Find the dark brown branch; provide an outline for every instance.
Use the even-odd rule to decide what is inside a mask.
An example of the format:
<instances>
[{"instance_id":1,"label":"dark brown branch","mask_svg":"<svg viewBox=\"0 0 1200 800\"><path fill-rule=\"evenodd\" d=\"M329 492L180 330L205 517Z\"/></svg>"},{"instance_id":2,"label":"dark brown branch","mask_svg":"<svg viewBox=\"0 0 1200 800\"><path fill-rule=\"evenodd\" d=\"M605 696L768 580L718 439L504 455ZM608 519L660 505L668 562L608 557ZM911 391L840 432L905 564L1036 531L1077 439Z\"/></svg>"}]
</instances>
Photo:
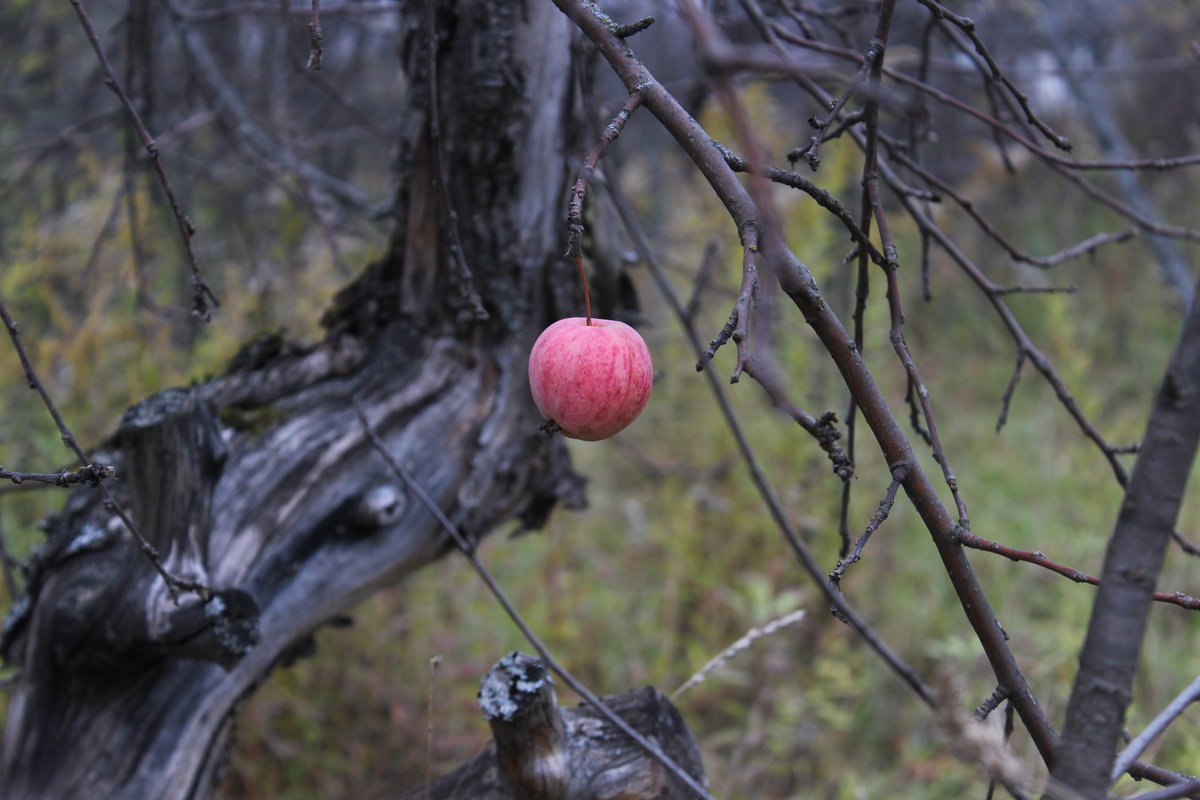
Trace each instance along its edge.
<instances>
[{"instance_id":1,"label":"dark brown branch","mask_svg":"<svg viewBox=\"0 0 1200 800\"><path fill-rule=\"evenodd\" d=\"M685 306L685 315L688 320L694 320L701 306L704 295L711 283L713 273L717 265L718 249L715 241L710 240L705 247L693 286L691 295Z\"/></svg>"},{"instance_id":2,"label":"dark brown branch","mask_svg":"<svg viewBox=\"0 0 1200 800\"><path fill-rule=\"evenodd\" d=\"M1006 423L1012 400L1021 376L1022 369L1028 353L1022 348L1018 348L1016 363L1014 370L1002 398L1002 405L995 429L998 434Z\"/></svg>"},{"instance_id":3,"label":"dark brown branch","mask_svg":"<svg viewBox=\"0 0 1200 800\"><path fill-rule=\"evenodd\" d=\"M1007 691L1002 687L998 687L995 691L978 706L973 714L973 719L978 722L984 721L1007 697Z\"/></svg>"},{"instance_id":4,"label":"dark brown branch","mask_svg":"<svg viewBox=\"0 0 1200 800\"><path fill-rule=\"evenodd\" d=\"M815 331L839 369L878 442L889 467L904 465L910 469L903 487L927 527L970 622L1001 683L1011 691L1014 704L1043 757L1049 758L1054 746L1055 734L1005 640L990 605L962 549L952 540L955 526L901 431L871 373L866 368L853 341L818 290L812 274L791 253L776 234L762 248L777 256L775 277ZM708 135L631 53L600 21L598 8L584 0L553 0L595 44L628 89L650 81L644 103L691 158L726 207L736 226L758 225L760 210L725 162L724 157Z\"/></svg>"},{"instance_id":5,"label":"dark brown branch","mask_svg":"<svg viewBox=\"0 0 1200 800\"><path fill-rule=\"evenodd\" d=\"M868 83L873 89L866 102L863 117L864 161L862 183L863 192L860 226L869 231L870 218L874 218L878 228L885 258L884 266L887 283L887 296L891 325L890 338L895 352L908 375L911 399L915 393L914 409L920 407L935 461L940 465L957 507L960 527L969 527L966 504L959 490L956 477L942 444L929 398L929 393L905 341L903 330L904 319L897 276L899 267L897 249L891 235L887 218L879 193L878 158L879 129L878 116L878 95L894 4L884 1L871 48L878 50L868 76ZM865 259L860 256L860 270L865 264Z\"/></svg>"},{"instance_id":6,"label":"dark brown branch","mask_svg":"<svg viewBox=\"0 0 1200 800\"><path fill-rule=\"evenodd\" d=\"M887 136L880 139L887 146L889 157L919 177L927 184L935 188L940 195L948 196L967 213L980 229L1008 253L1013 260L1047 269L1091 252L1106 244L1125 242L1137 236L1137 229L1115 232L1102 232L1048 256L1034 256L1017 247L982 214L971 200L905 153ZM903 190L897 185L892 188L898 192Z\"/></svg>"},{"instance_id":7,"label":"dark brown branch","mask_svg":"<svg viewBox=\"0 0 1200 800\"><path fill-rule=\"evenodd\" d=\"M1096 427L1086 416L1050 361L1030 339L1012 312L996 292L996 286L945 232L939 227L910 198L898 193L899 199L920 229L928 232L932 238L967 274L983 291L1016 343L1019 352L1024 352L1053 388L1058 399L1086 436L1097 445L1108 461L1119 484L1123 486L1128 482L1125 470L1117 458L1117 449L1110 445Z\"/></svg>"},{"instance_id":8,"label":"dark brown branch","mask_svg":"<svg viewBox=\"0 0 1200 800\"><path fill-rule=\"evenodd\" d=\"M834 473L843 481L848 481L853 475L853 463L838 444L841 434L836 425L837 417L835 412L829 411L817 418L792 403L786 395L778 369L767 349L760 347L758 356L748 364L746 371L764 390L775 407L790 417L815 439L827 455L832 464Z\"/></svg>"},{"instance_id":9,"label":"dark brown branch","mask_svg":"<svg viewBox=\"0 0 1200 800\"><path fill-rule=\"evenodd\" d=\"M807 194L823 208L832 213L843 225L847 230L853 243L867 254L873 262L880 266L885 266L886 261L885 257L855 220L851 212L840 203L827 191L797 173L773 167L766 167L759 172L773 182L800 190ZM731 168L738 172L755 173L755 169L743 159L722 147L727 162Z\"/></svg>"},{"instance_id":10,"label":"dark brown branch","mask_svg":"<svg viewBox=\"0 0 1200 800\"><path fill-rule=\"evenodd\" d=\"M704 375L724 420L735 440L752 479L774 522L804 570L819 588L839 616L855 630L893 671L904 682L929 706L933 706L933 693L920 679L914 670L897 655L830 585L819 564L800 537L766 477L736 415L721 383L711 370L704 370ZM653 249L643 228L637 221L629 204L616 186L610 183L609 188L621 221L643 261L648 265L652 276L695 351L701 352L702 340L692 320L684 314L684 309Z\"/></svg>"},{"instance_id":11,"label":"dark brown branch","mask_svg":"<svg viewBox=\"0 0 1200 800\"><path fill-rule=\"evenodd\" d=\"M1064 287L1041 287L1018 285L1016 286L998 287L993 290L996 295L1002 296L1012 294L1073 294L1078 291L1076 286L1072 285Z\"/></svg>"},{"instance_id":12,"label":"dark brown branch","mask_svg":"<svg viewBox=\"0 0 1200 800\"><path fill-rule=\"evenodd\" d=\"M1119 161L1099 160L1078 160L1066 157L1040 146L1012 126L931 85L904 73L885 68L884 75L890 79L914 89L956 110L971 116L1010 139L1044 160L1073 170L1168 170L1191 166L1200 165L1200 154L1168 158L1135 159ZM853 50L801 36L776 25L772 27L780 38L805 48L856 62L862 57Z\"/></svg>"},{"instance_id":13,"label":"dark brown branch","mask_svg":"<svg viewBox=\"0 0 1200 800\"><path fill-rule=\"evenodd\" d=\"M1102 585L1100 579L1075 568L1055 562L1039 551L1028 551L1010 547L965 531L959 535L959 541L966 547L1003 556L1013 561L1033 564L1068 578L1077 583L1084 583L1096 586ZM1178 606L1188 610L1200 610L1200 598L1193 597L1181 592L1156 592L1151 596L1154 601Z\"/></svg>"},{"instance_id":14,"label":"dark brown branch","mask_svg":"<svg viewBox=\"0 0 1200 800\"><path fill-rule=\"evenodd\" d=\"M1200 796L1200 779L1190 779L1152 791L1130 796L1126 800L1173 800L1186 797L1194 798Z\"/></svg>"},{"instance_id":15,"label":"dark brown branch","mask_svg":"<svg viewBox=\"0 0 1200 800\"><path fill-rule=\"evenodd\" d=\"M749 349L749 337L752 324L751 313L756 303L759 283L758 257L759 253L757 231L752 228L746 228L742 233L743 256L741 285L730 320L736 318L737 324L731 335L737 347L737 360L730 378L730 383L737 383L741 375L753 362L753 356Z\"/></svg>"},{"instance_id":16,"label":"dark brown branch","mask_svg":"<svg viewBox=\"0 0 1200 800\"><path fill-rule=\"evenodd\" d=\"M1185 537L1177 531L1172 531L1172 539L1189 555L1200 555L1200 545L1197 545Z\"/></svg>"}]
</instances>

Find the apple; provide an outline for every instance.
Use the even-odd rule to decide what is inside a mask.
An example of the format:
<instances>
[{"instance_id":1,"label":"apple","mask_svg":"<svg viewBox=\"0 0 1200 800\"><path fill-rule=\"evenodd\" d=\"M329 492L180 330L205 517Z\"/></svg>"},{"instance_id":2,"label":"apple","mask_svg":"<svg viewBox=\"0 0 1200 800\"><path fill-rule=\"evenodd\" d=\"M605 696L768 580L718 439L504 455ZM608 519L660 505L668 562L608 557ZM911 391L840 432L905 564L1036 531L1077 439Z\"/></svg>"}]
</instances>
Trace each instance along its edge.
<instances>
[{"instance_id":1,"label":"apple","mask_svg":"<svg viewBox=\"0 0 1200 800\"><path fill-rule=\"evenodd\" d=\"M528 369L531 390L535 404L544 416L555 423L566 436L585 441L595 441L607 438L624 429L638 416L646 404L651 390L653 371L650 353L643 339L633 328L622 322L597 318L572 317L559 320L545 329L535 342L530 355Z\"/></svg>"}]
</instances>

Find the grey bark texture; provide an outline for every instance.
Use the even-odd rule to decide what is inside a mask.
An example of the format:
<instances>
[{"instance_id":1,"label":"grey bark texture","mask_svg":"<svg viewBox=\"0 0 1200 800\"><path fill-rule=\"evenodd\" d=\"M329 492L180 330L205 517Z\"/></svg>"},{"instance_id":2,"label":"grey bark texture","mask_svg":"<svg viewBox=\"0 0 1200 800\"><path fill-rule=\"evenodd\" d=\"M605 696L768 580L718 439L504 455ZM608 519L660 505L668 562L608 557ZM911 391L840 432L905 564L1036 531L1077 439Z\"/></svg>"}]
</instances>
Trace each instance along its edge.
<instances>
[{"instance_id":1,"label":"grey bark texture","mask_svg":"<svg viewBox=\"0 0 1200 800\"><path fill-rule=\"evenodd\" d=\"M1060 742L1054 753L1051 776L1054 781L1089 800L1106 796L1136 672L1153 593L1176 522L1200 440L1200 302L1194 301L1156 397L1147 429L1107 551Z\"/></svg>"},{"instance_id":2,"label":"grey bark texture","mask_svg":"<svg viewBox=\"0 0 1200 800\"><path fill-rule=\"evenodd\" d=\"M476 0L437 3L438 86L428 85L426 4L405 2L402 53L409 90L399 114L405 121L398 152L394 234L388 251L342 292L324 318L328 336L316 345L296 345L268 336L246 347L225 375L204 384L163 393L134 406L95 459L118 466L117 496L171 573L212 587L209 599L185 594L177 605L129 535L88 489L78 490L48 529L48 540L33 561L27 593L4 624L0 653L21 668L5 727L0 770L0 796L6 800L204 798L214 795L236 707L275 667L303 651L313 631L374 591L447 552L450 542L429 513L394 481L362 431L351 401L358 402L395 457L412 471L460 529L477 538L503 522L537 526L556 503L580 504L582 481L571 471L562 441L539 432L524 373L529 344L547 321L575 310L573 268L563 260L565 195L572 167L568 146L588 147L577 118L567 21L550 3ZM462 285L437 187L428 112L430 91L438 92L446 180L474 287ZM483 322L472 313L468 289L475 289L489 315Z\"/></svg>"}]
</instances>

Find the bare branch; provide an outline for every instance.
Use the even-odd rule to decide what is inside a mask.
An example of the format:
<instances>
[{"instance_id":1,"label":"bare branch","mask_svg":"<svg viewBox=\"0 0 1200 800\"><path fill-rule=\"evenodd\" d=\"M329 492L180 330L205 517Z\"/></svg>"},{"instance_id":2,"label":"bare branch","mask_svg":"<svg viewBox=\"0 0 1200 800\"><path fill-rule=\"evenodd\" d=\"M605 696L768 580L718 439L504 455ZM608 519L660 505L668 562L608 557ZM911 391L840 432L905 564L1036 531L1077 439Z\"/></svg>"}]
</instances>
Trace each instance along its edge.
<instances>
[{"instance_id":1,"label":"bare branch","mask_svg":"<svg viewBox=\"0 0 1200 800\"><path fill-rule=\"evenodd\" d=\"M66 470L56 473L31 473L7 471L0 465L0 480L9 480L16 485L26 481L33 481L49 484L60 487L69 487L77 484L96 485L102 480L115 477L115 469L109 465L88 464L81 468L73 471Z\"/></svg>"},{"instance_id":2,"label":"bare branch","mask_svg":"<svg viewBox=\"0 0 1200 800\"><path fill-rule=\"evenodd\" d=\"M959 535L959 540L963 546L982 551L994 553L1014 561L1034 564L1068 578L1077 583L1084 583L1096 586L1101 585L1101 579L1072 567L1054 562L1039 551L1028 551L1010 547L966 531ZM1151 596L1154 601L1177 606L1189 610L1200 610L1200 599L1181 592L1156 592Z\"/></svg>"},{"instance_id":3,"label":"bare branch","mask_svg":"<svg viewBox=\"0 0 1200 800\"><path fill-rule=\"evenodd\" d=\"M1154 739L1164 732L1190 705L1200 698L1200 676L1194 680L1167 705L1141 733L1134 737L1118 756L1110 775L1110 781L1115 784Z\"/></svg>"},{"instance_id":4,"label":"bare branch","mask_svg":"<svg viewBox=\"0 0 1200 800\"><path fill-rule=\"evenodd\" d=\"M167 572L162 565L158 551L140 533L132 520L103 483L98 480L94 484L104 496L106 510L119 517L138 543L140 548L164 582L173 600L178 603L180 591L194 592L206 601L211 595L211 590L203 584L179 578ZM85 470L95 469L75 439L36 373L21 343L18 326L9 314L4 304L0 300L0 317L6 328L23 368L29 387L38 393L60 432L64 444L75 453Z\"/></svg>"}]
</instances>

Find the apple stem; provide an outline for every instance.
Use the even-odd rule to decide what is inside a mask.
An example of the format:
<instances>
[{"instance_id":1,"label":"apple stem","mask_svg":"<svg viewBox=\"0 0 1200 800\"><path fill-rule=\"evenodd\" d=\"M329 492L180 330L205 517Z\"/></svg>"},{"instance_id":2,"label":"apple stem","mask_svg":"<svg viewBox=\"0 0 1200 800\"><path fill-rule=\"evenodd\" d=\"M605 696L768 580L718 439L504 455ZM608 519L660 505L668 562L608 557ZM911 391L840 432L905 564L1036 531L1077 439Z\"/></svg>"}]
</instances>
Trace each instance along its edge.
<instances>
[{"instance_id":1,"label":"apple stem","mask_svg":"<svg viewBox=\"0 0 1200 800\"><path fill-rule=\"evenodd\" d=\"M582 259L582 254L577 251L574 256L575 261L583 288L585 309L586 325L591 327L592 323L590 304L590 296Z\"/></svg>"}]
</instances>

